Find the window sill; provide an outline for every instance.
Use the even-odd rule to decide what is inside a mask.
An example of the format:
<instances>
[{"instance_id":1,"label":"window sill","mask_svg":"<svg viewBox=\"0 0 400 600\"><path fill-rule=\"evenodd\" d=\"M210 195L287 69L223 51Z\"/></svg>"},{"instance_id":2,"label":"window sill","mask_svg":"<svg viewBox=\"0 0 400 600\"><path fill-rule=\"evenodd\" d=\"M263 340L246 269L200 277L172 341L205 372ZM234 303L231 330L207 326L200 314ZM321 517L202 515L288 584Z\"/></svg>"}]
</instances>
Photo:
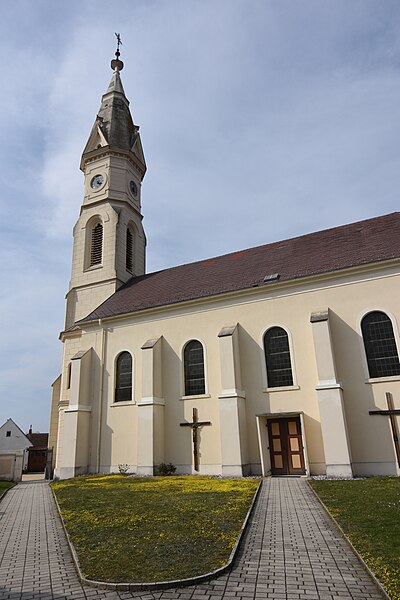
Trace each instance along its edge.
<instances>
[{"instance_id":1,"label":"window sill","mask_svg":"<svg viewBox=\"0 0 400 600\"><path fill-rule=\"evenodd\" d=\"M203 394L199 395L191 395L183 396L179 399L182 400L191 400L198 399L209 398L212 396L209 394Z\"/></svg>"},{"instance_id":2,"label":"window sill","mask_svg":"<svg viewBox=\"0 0 400 600\"><path fill-rule=\"evenodd\" d=\"M288 391L299 390L300 388L300 386L296 385L291 385L293 386L274 387L270 388L268 387L262 390L264 394L265 393L270 393L277 392Z\"/></svg>"},{"instance_id":3,"label":"window sill","mask_svg":"<svg viewBox=\"0 0 400 600\"><path fill-rule=\"evenodd\" d=\"M384 377L370 378L365 380L366 385L367 384L381 383L392 382L390 381L396 382L400 381L400 375L396 375L398 376L390 376Z\"/></svg>"},{"instance_id":4,"label":"window sill","mask_svg":"<svg viewBox=\"0 0 400 600\"><path fill-rule=\"evenodd\" d=\"M84 268L84 272L88 272L96 270L103 268L103 265L101 264L97 264L86 268L85 270Z\"/></svg>"},{"instance_id":5,"label":"window sill","mask_svg":"<svg viewBox=\"0 0 400 600\"><path fill-rule=\"evenodd\" d=\"M136 404L137 403L133 400L129 401L127 401L113 402L111 405L110 403L110 407L125 406L131 406Z\"/></svg>"}]
</instances>

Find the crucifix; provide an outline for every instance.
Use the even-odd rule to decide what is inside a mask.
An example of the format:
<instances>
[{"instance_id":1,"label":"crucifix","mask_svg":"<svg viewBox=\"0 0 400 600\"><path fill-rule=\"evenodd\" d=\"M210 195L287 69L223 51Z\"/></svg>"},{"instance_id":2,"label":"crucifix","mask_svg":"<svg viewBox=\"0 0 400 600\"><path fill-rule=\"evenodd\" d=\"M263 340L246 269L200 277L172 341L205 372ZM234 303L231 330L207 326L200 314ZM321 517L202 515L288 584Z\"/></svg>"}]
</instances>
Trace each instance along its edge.
<instances>
[{"instance_id":1,"label":"crucifix","mask_svg":"<svg viewBox=\"0 0 400 600\"><path fill-rule=\"evenodd\" d=\"M395 449L398 465L400 468L400 448L396 417L398 414L400 417L400 409L394 409L393 397L390 392L386 392L386 398L387 402L388 410L375 410L369 411L369 415L378 415L389 416L392 432Z\"/></svg>"},{"instance_id":2,"label":"crucifix","mask_svg":"<svg viewBox=\"0 0 400 600\"><path fill-rule=\"evenodd\" d=\"M192 422L188 422L180 423L180 426L192 427L193 452L194 462L194 470L199 472L199 460L198 437L198 428L204 426L211 425L211 421L198 421L198 412L197 408L193 408Z\"/></svg>"}]
</instances>

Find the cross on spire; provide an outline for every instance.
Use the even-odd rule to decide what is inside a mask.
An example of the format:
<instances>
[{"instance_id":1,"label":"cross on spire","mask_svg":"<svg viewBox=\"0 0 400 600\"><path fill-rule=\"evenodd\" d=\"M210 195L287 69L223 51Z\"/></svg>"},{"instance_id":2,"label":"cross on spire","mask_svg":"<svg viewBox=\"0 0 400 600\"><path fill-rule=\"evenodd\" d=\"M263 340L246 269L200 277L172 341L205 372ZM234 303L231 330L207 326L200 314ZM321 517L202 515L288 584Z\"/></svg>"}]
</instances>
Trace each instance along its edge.
<instances>
[{"instance_id":1,"label":"cross on spire","mask_svg":"<svg viewBox=\"0 0 400 600\"><path fill-rule=\"evenodd\" d=\"M120 33L115 33L115 35L117 39L117 49L115 53L115 55L118 61L120 54L119 46L123 44L122 43Z\"/></svg>"},{"instance_id":2,"label":"cross on spire","mask_svg":"<svg viewBox=\"0 0 400 600\"><path fill-rule=\"evenodd\" d=\"M111 61L111 67L113 71L117 71L118 72L122 70L124 65L124 63L119 59L120 55L120 49L119 49L122 44L121 37L120 33L118 33L114 32L117 39L117 48L115 54L116 58Z\"/></svg>"}]
</instances>

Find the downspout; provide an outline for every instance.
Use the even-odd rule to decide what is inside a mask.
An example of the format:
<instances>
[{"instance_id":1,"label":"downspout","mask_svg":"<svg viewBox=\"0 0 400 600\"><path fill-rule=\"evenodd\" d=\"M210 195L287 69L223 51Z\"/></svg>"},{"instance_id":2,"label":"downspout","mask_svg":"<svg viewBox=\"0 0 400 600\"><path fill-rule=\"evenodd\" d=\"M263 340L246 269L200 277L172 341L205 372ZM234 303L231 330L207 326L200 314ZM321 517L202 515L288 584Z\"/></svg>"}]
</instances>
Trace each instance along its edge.
<instances>
[{"instance_id":1,"label":"downspout","mask_svg":"<svg viewBox=\"0 0 400 600\"><path fill-rule=\"evenodd\" d=\"M103 405L103 391L104 371L105 349L105 341L106 331L102 324L102 320L100 318L98 321L99 327L103 328L102 329L101 340L101 348L100 371L100 379L99 402L99 417L98 424L97 447L97 457L96 472L99 473L100 471L101 444L102 423Z\"/></svg>"}]
</instances>

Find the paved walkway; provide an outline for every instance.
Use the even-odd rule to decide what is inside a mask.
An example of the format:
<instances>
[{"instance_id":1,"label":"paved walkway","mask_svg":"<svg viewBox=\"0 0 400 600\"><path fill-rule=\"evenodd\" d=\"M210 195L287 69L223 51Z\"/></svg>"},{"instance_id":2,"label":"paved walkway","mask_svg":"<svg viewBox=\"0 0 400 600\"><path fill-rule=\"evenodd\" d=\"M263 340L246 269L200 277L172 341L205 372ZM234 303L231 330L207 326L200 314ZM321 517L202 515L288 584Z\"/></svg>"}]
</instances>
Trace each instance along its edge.
<instances>
[{"instance_id":1,"label":"paved walkway","mask_svg":"<svg viewBox=\"0 0 400 600\"><path fill-rule=\"evenodd\" d=\"M202 585L155 592L116 592L83 586L79 583L60 521L47 482L23 483L10 490L0 504L0 600L62 600L66 599L111 600L127 600L134 598L145 600L261 600L265 599L284 600L382 599L380 592L346 544L338 535L304 480L278 478L265 481L234 567L231 572Z\"/></svg>"}]
</instances>

